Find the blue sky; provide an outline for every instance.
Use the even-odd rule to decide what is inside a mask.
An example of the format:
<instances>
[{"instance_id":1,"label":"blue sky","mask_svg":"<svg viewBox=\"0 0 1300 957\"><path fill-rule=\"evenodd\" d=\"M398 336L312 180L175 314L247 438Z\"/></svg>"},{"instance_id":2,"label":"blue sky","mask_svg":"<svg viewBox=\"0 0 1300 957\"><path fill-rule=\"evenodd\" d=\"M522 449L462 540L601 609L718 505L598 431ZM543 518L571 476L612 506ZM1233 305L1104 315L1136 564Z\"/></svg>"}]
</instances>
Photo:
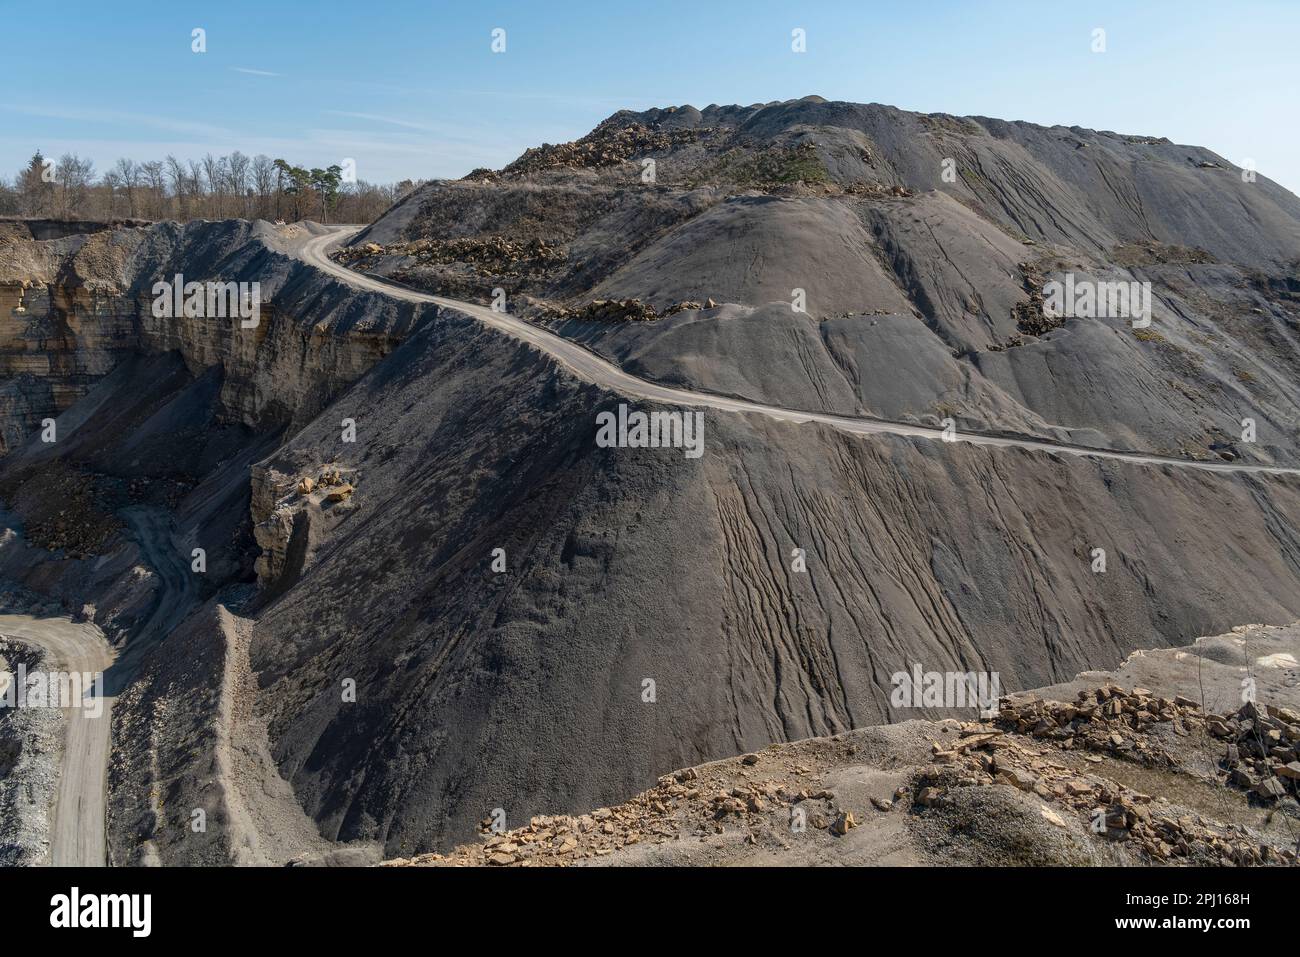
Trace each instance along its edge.
<instances>
[{"instance_id":1,"label":"blue sky","mask_svg":"<svg viewBox=\"0 0 1300 957\"><path fill-rule=\"evenodd\" d=\"M240 151L281 156L300 165L324 165L352 157L360 177L381 183L407 177L459 176L476 166L500 167L531 145L575 139L618 108L767 102L811 94L925 111L983 115L1155 135L1209 147L1237 164L1252 158L1261 173L1300 193L1300 1L1286 2L921 2L768 2L571 0L567 2L263 2L4 1L6 81L0 91L0 174L11 177L37 146L50 156L73 150L94 159L100 173L121 156L143 159ZM796 26L807 31L807 53L791 53L790 34ZM206 29L207 53L191 53L191 30ZM506 53L491 53L491 30L506 29ZM1106 30L1106 53L1092 53L1092 30Z\"/></svg>"}]
</instances>

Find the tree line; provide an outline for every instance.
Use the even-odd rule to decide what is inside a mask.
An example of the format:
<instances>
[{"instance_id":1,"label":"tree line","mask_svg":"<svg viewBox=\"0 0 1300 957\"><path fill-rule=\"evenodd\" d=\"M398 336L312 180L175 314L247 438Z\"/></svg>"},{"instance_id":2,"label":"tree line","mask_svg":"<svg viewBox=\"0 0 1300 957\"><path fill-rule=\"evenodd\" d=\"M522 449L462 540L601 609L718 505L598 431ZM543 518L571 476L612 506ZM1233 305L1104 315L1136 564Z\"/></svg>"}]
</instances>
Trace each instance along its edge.
<instances>
[{"instance_id":1,"label":"tree line","mask_svg":"<svg viewBox=\"0 0 1300 957\"><path fill-rule=\"evenodd\" d=\"M250 157L238 151L222 156L205 155L202 159L183 161L170 154L165 159L140 162L125 157L97 176L93 162L71 152L54 161L37 150L26 167L10 181L0 176L0 215L75 220L107 220L123 218L187 220L237 218L291 221L306 218L327 222L371 223L392 204L425 181L404 180L392 185L377 185L345 175L344 167L306 168L260 154Z\"/></svg>"}]
</instances>

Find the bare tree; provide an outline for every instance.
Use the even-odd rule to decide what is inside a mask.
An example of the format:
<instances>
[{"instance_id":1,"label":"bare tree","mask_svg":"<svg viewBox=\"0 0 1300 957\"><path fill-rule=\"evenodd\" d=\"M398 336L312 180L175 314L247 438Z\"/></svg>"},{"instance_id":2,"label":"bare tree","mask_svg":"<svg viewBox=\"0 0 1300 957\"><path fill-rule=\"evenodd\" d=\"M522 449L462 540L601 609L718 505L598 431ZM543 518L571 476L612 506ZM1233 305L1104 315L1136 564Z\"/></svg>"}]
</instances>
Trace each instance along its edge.
<instances>
[{"instance_id":1,"label":"bare tree","mask_svg":"<svg viewBox=\"0 0 1300 957\"><path fill-rule=\"evenodd\" d=\"M103 198L108 219L116 219L118 212L118 206L122 199L125 191L121 176L114 170L110 170L101 177L100 184L102 188Z\"/></svg>"},{"instance_id":2,"label":"bare tree","mask_svg":"<svg viewBox=\"0 0 1300 957\"><path fill-rule=\"evenodd\" d=\"M207 153L201 162L201 168L208 192L215 209L216 218L223 218L225 214L224 199L226 191L227 162L224 157L214 157L212 153Z\"/></svg>"},{"instance_id":3,"label":"bare tree","mask_svg":"<svg viewBox=\"0 0 1300 957\"><path fill-rule=\"evenodd\" d=\"M139 165L133 160L126 158L119 158L111 172L118 178L125 193L127 202L128 214L132 219L138 215L137 190L140 183L141 173Z\"/></svg>"},{"instance_id":4,"label":"bare tree","mask_svg":"<svg viewBox=\"0 0 1300 957\"><path fill-rule=\"evenodd\" d=\"M256 213L257 218L267 218L271 215L270 198L275 190L276 176L276 170L272 159L264 154L259 154L252 160L252 178L258 201Z\"/></svg>"},{"instance_id":5,"label":"bare tree","mask_svg":"<svg viewBox=\"0 0 1300 957\"><path fill-rule=\"evenodd\" d=\"M19 211L19 195L16 186L11 186L4 177L0 177L0 215L16 215Z\"/></svg>"},{"instance_id":6,"label":"bare tree","mask_svg":"<svg viewBox=\"0 0 1300 957\"><path fill-rule=\"evenodd\" d=\"M148 190L150 203L148 208L150 217L156 219L164 218L166 205L166 193L165 168L162 161L153 160L142 163L139 168L141 172L142 181Z\"/></svg>"},{"instance_id":7,"label":"bare tree","mask_svg":"<svg viewBox=\"0 0 1300 957\"><path fill-rule=\"evenodd\" d=\"M235 204L233 213L240 218L249 218L248 200L250 161L249 157L237 150L228 157L228 172L227 177L229 188Z\"/></svg>"},{"instance_id":8,"label":"bare tree","mask_svg":"<svg viewBox=\"0 0 1300 957\"><path fill-rule=\"evenodd\" d=\"M171 181L172 190L176 200L177 212L178 217L183 221L190 219L190 188L189 179L185 168L174 155L170 154L166 157L167 171Z\"/></svg>"},{"instance_id":9,"label":"bare tree","mask_svg":"<svg viewBox=\"0 0 1300 957\"><path fill-rule=\"evenodd\" d=\"M61 218L71 219L74 211L80 211L85 208L89 189L94 177L93 164L89 159L82 159L76 153L69 154L65 153L56 164L55 177L58 190L58 213Z\"/></svg>"},{"instance_id":10,"label":"bare tree","mask_svg":"<svg viewBox=\"0 0 1300 957\"><path fill-rule=\"evenodd\" d=\"M205 176L201 163L191 160L188 164L188 183L196 218L207 218L209 204L207 198L207 190L205 186Z\"/></svg>"}]
</instances>

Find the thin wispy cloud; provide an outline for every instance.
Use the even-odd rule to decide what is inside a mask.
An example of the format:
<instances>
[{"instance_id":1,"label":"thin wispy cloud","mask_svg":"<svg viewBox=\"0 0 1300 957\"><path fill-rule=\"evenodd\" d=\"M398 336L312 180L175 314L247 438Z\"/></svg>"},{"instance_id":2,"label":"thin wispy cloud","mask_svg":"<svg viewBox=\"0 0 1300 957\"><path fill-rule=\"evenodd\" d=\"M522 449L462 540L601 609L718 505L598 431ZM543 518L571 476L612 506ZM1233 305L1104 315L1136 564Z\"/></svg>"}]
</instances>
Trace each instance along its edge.
<instances>
[{"instance_id":1,"label":"thin wispy cloud","mask_svg":"<svg viewBox=\"0 0 1300 957\"><path fill-rule=\"evenodd\" d=\"M608 95L597 96L553 93L533 91L462 90L454 91L454 95L463 96L486 97L520 101L541 101L579 105L615 105L621 107L632 105L664 106L686 101L680 98L638 95L634 96Z\"/></svg>"},{"instance_id":2,"label":"thin wispy cloud","mask_svg":"<svg viewBox=\"0 0 1300 957\"><path fill-rule=\"evenodd\" d=\"M269 77L278 77L283 75L281 73L245 67L230 67L232 71L244 74Z\"/></svg>"},{"instance_id":3,"label":"thin wispy cloud","mask_svg":"<svg viewBox=\"0 0 1300 957\"><path fill-rule=\"evenodd\" d=\"M0 111L41 118L64 120L78 123L105 124L120 128L125 127L142 127L186 135L211 138L228 138L235 135L232 130L212 124L187 120L180 120L160 115L91 108L91 109L4 103L0 105Z\"/></svg>"},{"instance_id":4,"label":"thin wispy cloud","mask_svg":"<svg viewBox=\"0 0 1300 957\"><path fill-rule=\"evenodd\" d=\"M398 129L360 132L355 130L333 131L357 136L375 138L387 142L421 143L435 141L440 143L457 142L476 148L491 148L495 145L506 143L519 152L544 131L539 128L535 129L519 124L511 125L507 131L499 124L480 122L420 122L390 115L327 109L321 111L322 115L333 116L393 126Z\"/></svg>"},{"instance_id":5,"label":"thin wispy cloud","mask_svg":"<svg viewBox=\"0 0 1300 957\"><path fill-rule=\"evenodd\" d=\"M540 91L510 91L506 90L430 88L383 82L343 80L340 85L355 89L363 89L373 93L429 99L452 100L464 97L479 97L521 102L546 102L571 106L624 107L635 105L662 106L685 103L690 98L684 95L632 95L610 94L606 95L574 94ZM340 114L358 116L363 114Z\"/></svg>"},{"instance_id":6,"label":"thin wispy cloud","mask_svg":"<svg viewBox=\"0 0 1300 957\"><path fill-rule=\"evenodd\" d=\"M326 114L383 123L425 132L435 132L434 128L428 125L393 117L367 113L333 110L325 110Z\"/></svg>"}]
</instances>

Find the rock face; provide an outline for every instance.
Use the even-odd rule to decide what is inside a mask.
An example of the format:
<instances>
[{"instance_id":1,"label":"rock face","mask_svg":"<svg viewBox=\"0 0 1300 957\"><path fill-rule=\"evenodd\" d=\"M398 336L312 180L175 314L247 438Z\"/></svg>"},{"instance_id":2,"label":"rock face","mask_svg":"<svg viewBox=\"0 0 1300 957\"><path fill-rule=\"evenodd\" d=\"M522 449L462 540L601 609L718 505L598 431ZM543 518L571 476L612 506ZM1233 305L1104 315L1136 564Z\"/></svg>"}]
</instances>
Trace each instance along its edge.
<instances>
[{"instance_id":1,"label":"rock face","mask_svg":"<svg viewBox=\"0 0 1300 957\"><path fill-rule=\"evenodd\" d=\"M347 481L338 466L329 465L296 481L273 468L260 465L252 469L253 487L251 506L254 538L261 552L254 566L260 584L268 593L277 594L296 582L312 563L314 548L326 529L331 528L350 512L352 507L348 503L356 489L352 483L360 480L350 471Z\"/></svg>"},{"instance_id":2,"label":"rock face","mask_svg":"<svg viewBox=\"0 0 1300 957\"><path fill-rule=\"evenodd\" d=\"M36 241L14 224L0 223L0 453L6 452L40 427L43 420L57 416L86 394L92 385L138 346L132 319L136 307L127 294L110 280L84 282L66 267L74 249L89 244L102 248L111 234Z\"/></svg>"},{"instance_id":3,"label":"rock face","mask_svg":"<svg viewBox=\"0 0 1300 957\"><path fill-rule=\"evenodd\" d=\"M183 227L169 223L40 240L0 230L0 375L5 383L0 398L0 435L6 450L49 417L62 413L129 355L177 352L194 377L217 365L223 369L220 400L229 418L258 430L282 427L314 414L328 398L365 372L410 330L410 310L360 297L316 276L276 250L286 233L265 223L195 222ZM262 304L257 326L243 329L238 319L157 317L153 311L155 281L171 281L178 272L188 281L258 282Z\"/></svg>"}]
</instances>

